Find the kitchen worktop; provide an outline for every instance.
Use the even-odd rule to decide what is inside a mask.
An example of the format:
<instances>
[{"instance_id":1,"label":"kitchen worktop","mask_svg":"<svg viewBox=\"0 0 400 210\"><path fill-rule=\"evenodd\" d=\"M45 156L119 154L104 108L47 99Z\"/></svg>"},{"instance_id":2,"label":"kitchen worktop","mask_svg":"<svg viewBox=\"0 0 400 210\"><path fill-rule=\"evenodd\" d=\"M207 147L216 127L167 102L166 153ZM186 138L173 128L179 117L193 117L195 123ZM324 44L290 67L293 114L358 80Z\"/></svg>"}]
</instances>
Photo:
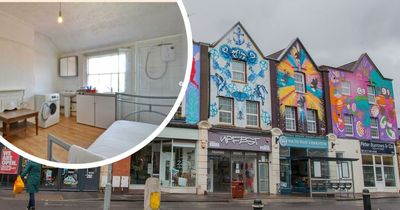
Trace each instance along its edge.
<instances>
[{"instance_id":1,"label":"kitchen worktop","mask_svg":"<svg viewBox=\"0 0 400 210\"><path fill-rule=\"evenodd\" d=\"M116 93L96 93L84 92L80 92L76 94L79 95L84 95L99 96L104 96L111 97L115 97Z\"/></svg>"}]
</instances>

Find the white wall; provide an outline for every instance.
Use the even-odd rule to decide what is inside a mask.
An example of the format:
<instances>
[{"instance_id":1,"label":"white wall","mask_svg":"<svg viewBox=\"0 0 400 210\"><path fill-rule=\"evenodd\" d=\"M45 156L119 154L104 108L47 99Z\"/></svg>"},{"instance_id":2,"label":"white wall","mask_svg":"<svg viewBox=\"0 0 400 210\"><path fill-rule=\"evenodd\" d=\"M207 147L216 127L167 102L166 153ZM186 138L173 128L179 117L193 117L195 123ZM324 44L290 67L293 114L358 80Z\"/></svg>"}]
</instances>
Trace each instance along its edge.
<instances>
[{"instance_id":1,"label":"white wall","mask_svg":"<svg viewBox=\"0 0 400 210\"><path fill-rule=\"evenodd\" d=\"M57 50L48 38L40 34L35 32L33 27L12 17L0 13L0 23L2 26L0 33L0 90L19 89L25 89L25 95L24 100L27 104L27 107L34 108L33 96L38 93L49 93L57 90Z\"/></svg>"}]
</instances>

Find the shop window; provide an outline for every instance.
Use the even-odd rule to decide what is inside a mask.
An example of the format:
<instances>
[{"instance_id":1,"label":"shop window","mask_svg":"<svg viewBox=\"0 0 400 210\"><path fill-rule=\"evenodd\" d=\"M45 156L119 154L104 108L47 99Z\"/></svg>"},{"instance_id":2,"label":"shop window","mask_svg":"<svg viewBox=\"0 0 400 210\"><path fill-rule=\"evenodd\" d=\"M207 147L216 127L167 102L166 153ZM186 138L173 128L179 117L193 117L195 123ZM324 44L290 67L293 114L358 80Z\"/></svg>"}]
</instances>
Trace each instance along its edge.
<instances>
[{"instance_id":1,"label":"shop window","mask_svg":"<svg viewBox=\"0 0 400 210\"><path fill-rule=\"evenodd\" d=\"M378 119L376 118L370 118L370 123L371 133L371 137L375 139L379 138Z\"/></svg>"},{"instance_id":2,"label":"shop window","mask_svg":"<svg viewBox=\"0 0 400 210\"><path fill-rule=\"evenodd\" d=\"M289 147L280 147L279 152L281 157L290 157L290 151Z\"/></svg>"},{"instance_id":3,"label":"shop window","mask_svg":"<svg viewBox=\"0 0 400 210\"><path fill-rule=\"evenodd\" d=\"M344 95L348 95L348 97L351 93L350 82L348 81L342 81L341 84L341 93Z\"/></svg>"},{"instance_id":4,"label":"shop window","mask_svg":"<svg viewBox=\"0 0 400 210\"><path fill-rule=\"evenodd\" d=\"M245 62L237 60L232 60L232 80L236 82L241 82L245 83L246 81L246 66Z\"/></svg>"},{"instance_id":5,"label":"shop window","mask_svg":"<svg viewBox=\"0 0 400 210\"><path fill-rule=\"evenodd\" d=\"M152 169L152 164L151 166L152 160L152 148L151 146L147 146L135 153L131 158L131 183L134 184L145 184L146 179L150 177L152 172L151 167Z\"/></svg>"},{"instance_id":6,"label":"shop window","mask_svg":"<svg viewBox=\"0 0 400 210\"><path fill-rule=\"evenodd\" d=\"M172 183L171 181L172 186L177 187L195 187L196 181L196 164L195 147L195 143L175 143L174 141L173 146L173 167L171 170Z\"/></svg>"},{"instance_id":7,"label":"shop window","mask_svg":"<svg viewBox=\"0 0 400 210\"><path fill-rule=\"evenodd\" d=\"M219 100L219 121L220 123L229 124L233 124L233 100L230 98L220 97Z\"/></svg>"},{"instance_id":8,"label":"shop window","mask_svg":"<svg viewBox=\"0 0 400 210\"><path fill-rule=\"evenodd\" d=\"M352 136L354 135L353 130L353 116L349 114L345 114L344 116L344 120L345 130L346 136Z\"/></svg>"},{"instance_id":9,"label":"shop window","mask_svg":"<svg viewBox=\"0 0 400 210\"><path fill-rule=\"evenodd\" d=\"M395 169L393 165L393 157L391 156L382 156L383 160L384 172L385 186L390 187L392 187L396 186L395 181Z\"/></svg>"},{"instance_id":10,"label":"shop window","mask_svg":"<svg viewBox=\"0 0 400 210\"><path fill-rule=\"evenodd\" d=\"M294 75L294 79L295 91L301 93L305 93L305 83L304 74L300 72L295 72Z\"/></svg>"},{"instance_id":11,"label":"shop window","mask_svg":"<svg viewBox=\"0 0 400 210\"><path fill-rule=\"evenodd\" d=\"M291 107L287 106L285 110L285 127L287 131L296 131L296 114L295 107Z\"/></svg>"},{"instance_id":12,"label":"shop window","mask_svg":"<svg viewBox=\"0 0 400 210\"><path fill-rule=\"evenodd\" d=\"M376 91L374 86L368 86L367 91L368 98L368 102L371 104L375 104L376 102Z\"/></svg>"},{"instance_id":13,"label":"shop window","mask_svg":"<svg viewBox=\"0 0 400 210\"><path fill-rule=\"evenodd\" d=\"M258 127L259 125L259 106L258 102L251 101L247 101L246 104L246 117L247 125L249 126Z\"/></svg>"},{"instance_id":14,"label":"shop window","mask_svg":"<svg viewBox=\"0 0 400 210\"><path fill-rule=\"evenodd\" d=\"M308 109L307 112L307 129L308 133L317 133L317 131L316 110Z\"/></svg>"},{"instance_id":15,"label":"shop window","mask_svg":"<svg viewBox=\"0 0 400 210\"><path fill-rule=\"evenodd\" d=\"M364 186L367 187L374 187L375 185L374 168L372 155L362 155L363 172L364 182Z\"/></svg>"}]
</instances>

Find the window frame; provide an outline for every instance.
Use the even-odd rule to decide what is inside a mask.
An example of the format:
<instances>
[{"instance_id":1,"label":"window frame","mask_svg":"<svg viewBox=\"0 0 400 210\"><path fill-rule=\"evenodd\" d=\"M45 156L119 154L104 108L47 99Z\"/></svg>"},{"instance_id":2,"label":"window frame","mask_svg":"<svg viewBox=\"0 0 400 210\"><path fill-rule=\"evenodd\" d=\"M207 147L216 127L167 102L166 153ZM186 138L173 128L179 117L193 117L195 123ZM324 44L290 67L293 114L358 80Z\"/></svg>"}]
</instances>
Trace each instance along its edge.
<instances>
[{"instance_id":1,"label":"window frame","mask_svg":"<svg viewBox=\"0 0 400 210\"><path fill-rule=\"evenodd\" d=\"M344 122L345 130L345 135L348 136L354 136L354 119L352 114L344 114L344 120L343 118ZM347 125L351 125L351 128L352 134L348 134L347 131L346 126L349 126ZM346 116L349 116L351 121L351 124L346 124Z\"/></svg>"},{"instance_id":2,"label":"window frame","mask_svg":"<svg viewBox=\"0 0 400 210\"><path fill-rule=\"evenodd\" d=\"M232 71L232 80L233 82L242 83L247 83L247 63L244 61L237 59L232 59L231 69ZM235 70L233 67L233 62L242 63L243 65L243 72ZM244 79L243 81L235 79L233 75L235 74L233 73L238 73L243 74L243 79Z\"/></svg>"},{"instance_id":3,"label":"window frame","mask_svg":"<svg viewBox=\"0 0 400 210\"><path fill-rule=\"evenodd\" d=\"M311 109L307 109L306 113L307 113L306 117L307 125L307 132L310 133L314 134L318 133L318 127L317 118L318 120L317 115L317 110ZM309 111L314 113L314 117L315 117L314 121L312 121L310 122L315 124L315 131L310 131L309 128L308 123L309 125L310 121L308 117L309 115L308 116L309 112L308 114Z\"/></svg>"},{"instance_id":4,"label":"window frame","mask_svg":"<svg viewBox=\"0 0 400 210\"><path fill-rule=\"evenodd\" d=\"M219 98L218 96L218 120L219 124L230 125L234 125L234 102L233 98L228 97L224 97L220 96ZM231 109L230 111L222 110L220 108L220 102L221 98L223 100L229 100L231 104ZM231 118L231 122L230 123L226 122L222 122L220 116L221 111L227 113L231 112L230 113Z\"/></svg>"},{"instance_id":5,"label":"window frame","mask_svg":"<svg viewBox=\"0 0 400 210\"><path fill-rule=\"evenodd\" d=\"M368 85L367 88L367 93L368 103L371 104L376 104L376 87L372 85ZM370 101L370 97L373 96L373 101ZM373 92L371 93L369 90L371 87Z\"/></svg>"},{"instance_id":6,"label":"window frame","mask_svg":"<svg viewBox=\"0 0 400 210\"><path fill-rule=\"evenodd\" d=\"M371 138L374 139L379 139L379 122L378 118L374 117L372 117L370 118L370 122ZM373 133L372 130L375 129L376 129L377 136L373 136L372 133ZM376 122L376 126L373 127L372 125L372 121Z\"/></svg>"},{"instance_id":7,"label":"window frame","mask_svg":"<svg viewBox=\"0 0 400 210\"><path fill-rule=\"evenodd\" d=\"M85 82L87 86L91 85L93 84L89 84L90 76L95 76L106 75L110 76L110 86L106 85L106 86L109 90L103 92L111 92L111 88L113 93L118 92L124 92L126 91L127 71L128 55L129 54L125 52L121 52L117 50L112 50L108 51L104 51L91 54L85 56ZM104 57L110 57L113 56L117 56L118 62L118 72L114 73L106 72L108 73L90 73L89 62L90 59L92 59ZM122 54L124 54L125 58L125 64L124 71L120 71L120 57L118 57ZM114 75L115 76L117 77L117 90L113 89L112 90L113 84L112 79ZM123 83L121 80L121 76L122 74L125 81ZM126 85L125 86L122 90L121 86L121 83ZM101 89L98 87L94 87L98 90ZM102 90L105 87L101 87Z\"/></svg>"},{"instance_id":8,"label":"window frame","mask_svg":"<svg viewBox=\"0 0 400 210\"><path fill-rule=\"evenodd\" d=\"M285 106L285 130L288 131L296 132L297 130L297 111L296 107L292 106ZM294 129L288 129L287 124L287 117L286 113L287 109L292 109L293 111L294 117L293 119L289 119L292 120L294 123Z\"/></svg>"},{"instance_id":9,"label":"window frame","mask_svg":"<svg viewBox=\"0 0 400 210\"><path fill-rule=\"evenodd\" d=\"M351 94L351 84L350 82L346 80L347 81L342 81L341 84L341 94L343 95L350 96ZM349 86L345 88L344 87L343 89L344 85L342 84L346 84ZM344 92L343 90L345 89L349 91L348 92Z\"/></svg>"},{"instance_id":10,"label":"window frame","mask_svg":"<svg viewBox=\"0 0 400 210\"><path fill-rule=\"evenodd\" d=\"M305 75L303 72L295 71L293 76L294 82L295 92L300 93L306 93L306 87L305 82L306 84L305 78L306 80ZM302 81L302 85L301 83L303 90L304 91L297 90L296 88L296 84L299 84L296 81L296 75L301 75Z\"/></svg>"},{"instance_id":11,"label":"window frame","mask_svg":"<svg viewBox=\"0 0 400 210\"><path fill-rule=\"evenodd\" d=\"M246 126L251 127L255 127L259 128L260 126L260 105L258 101L251 101L247 100L246 103ZM249 103L254 103L256 105L256 109L257 113L255 114L253 113L249 114L247 110L248 104ZM257 117L257 125L249 125L247 119L248 121L248 115L255 116Z\"/></svg>"}]
</instances>

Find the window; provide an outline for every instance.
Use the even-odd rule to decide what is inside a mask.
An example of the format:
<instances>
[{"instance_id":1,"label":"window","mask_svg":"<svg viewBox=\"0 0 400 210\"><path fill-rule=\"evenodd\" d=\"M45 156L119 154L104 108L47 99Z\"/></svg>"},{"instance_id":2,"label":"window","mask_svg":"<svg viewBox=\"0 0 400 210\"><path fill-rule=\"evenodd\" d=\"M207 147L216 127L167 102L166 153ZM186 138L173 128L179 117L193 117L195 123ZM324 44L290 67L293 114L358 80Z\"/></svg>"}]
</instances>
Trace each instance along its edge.
<instances>
[{"instance_id":1,"label":"window","mask_svg":"<svg viewBox=\"0 0 400 210\"><path fill-rule=\"evenodd\" d=\"M99 92L125 92L125 83L126 61L126 53L122 52L113 52L115 53L110 53L98 55L90 56L87 57L87 85L95 88Z\"/></svg>"},{"instance_id":2,"label":"window","mask_svg":"<svg viewBox=\"0 0 400 210\"><path fill-rule=\"evenodd\" d=\"M371 133L371 137L375 139L379 138L378 119L376 118L370 118L370 123Z\"/></svg>"},{"instance_id":3,"label":"window","mask_svg":"<svg viewBox=\"0 0 400 210\"><path fill-rule=\"evenodd\" d=\"M295 91L297 92L304 93L305 91L305 85L304 76L303 74L299 72L295 72L294 75Z\"/></svg>"},{"instance_id":4,"label":"window","mask_svg":"<svg viewBox=\"0 0 400 210\"><path fill-rule=\"evenodd\" d=\"M385 186L389 187L396 186L394 171L395 171L393 164L393 157L391 156L382 156L383 161L384 173L385 182Z\"/></svg>"},{"instance_id":5,"label":"window","mask_svg":"<svg viewBox=\"0 0 400 210\"><path fill-rule=\"evenodd\" d=\"M245 62L236 60L232 60L232 77L234 81L241 82L246 82L246 67Z\"/></svg>"},{"instance_id":6,"label":"window","mask_svg":"<svg viewBox=\"0 0 400 210\"><path fill-rule=\"evenodd\" d=\"M349 95L351 94L350 83L351 82L346 81L342 81L341 84L341 93L344 95Z\"/></svg>"},{"instance_id":7,"label":"window","mask_svg":"<svg viewBox=\"0 0 400 210\"><path fill-rule=\"evenodd\" d=\"M316 114L316 110L308 109L307 112L307 131L310 133L317 133L317 129Z\"/></svg>"},{"instance_id":8,"label":"window","mask_svg":"<svg viewBox=\"0 0 400 210\"><path fill-rule=\"evenodd\" d=\"M185 120L185 97L182 102L180 104L173 118L173 120L177 120L177 121L181 120Z\"/></svg>"},{"instance_id":9,"label":"window","mask_svg":"<svg viewBox=\"0 0 400 210\"><path fill-rule=\"evenodd\" d=\"M355 135L353 133L353 116L348 114L345 114L344 117L345 133L347 136L351 136Z\"/></svg>"},{"instance_id":10,"label":"window","mask_svg":"<svg viewBox=\"0 0 400 210\"><path fill-rule=\"evenodd\" d=\"M375 98L376 93L375 91L375 87L373 86L368 86L367 90L368 98L368 102L372 104L375 104L376 103Z\"/></svg>"},{"instance_id":11,"label":"window","mask_svg":"<svg viewBox=\"0 0 400 210\"><path fill-rule=\"evenodd\" d=\"M248 101L246 103L246 117L247 125L250 126L254 126L258 127L259 125L259 113L258 102Z\"/></svg>"},{"instance_id":12,"label":"window","mask_svg":"<svg viewBox=\"0 0 400 210\"><path fill-rule=\"evenodd\" d=\"M219 122L227 124L233 124L233 100L230 98L225 98L221 97L220 99L219 97Z\"/></svg>"},{"instance_id":13,"label":"window","mask_svg":"<svg viewBox=\"0 0 400 210\"><path fill-rule=\"evenodd\" d=\"M296 131L296 112L294 107L286 107L285 112L285 124L286 130L291 131Z\"/></svg>"},{"instance_id":14,"label":"window","mask_svg":"<svg viewBox=\"0 0 400 210\"><path fill-rule=\"evenodd\" d=\"M363 172L364 182L364 186L367 187L374 187L375 185L374 168L372 155L362 155Z\"/></svg>"},{"instance_id":15,"label":"window","mask_svg":"<svg viewBox=\"0 0 400 210\"><path fill-rule=\"evenodd\" d=\"M173 141L173 149L172 154L173 158L171 162L171 185L175 187L192 187L196 186L196 154L195 156L196 147L195 143L183 142L177 142Z\"/></svg>"}]
</instances>

